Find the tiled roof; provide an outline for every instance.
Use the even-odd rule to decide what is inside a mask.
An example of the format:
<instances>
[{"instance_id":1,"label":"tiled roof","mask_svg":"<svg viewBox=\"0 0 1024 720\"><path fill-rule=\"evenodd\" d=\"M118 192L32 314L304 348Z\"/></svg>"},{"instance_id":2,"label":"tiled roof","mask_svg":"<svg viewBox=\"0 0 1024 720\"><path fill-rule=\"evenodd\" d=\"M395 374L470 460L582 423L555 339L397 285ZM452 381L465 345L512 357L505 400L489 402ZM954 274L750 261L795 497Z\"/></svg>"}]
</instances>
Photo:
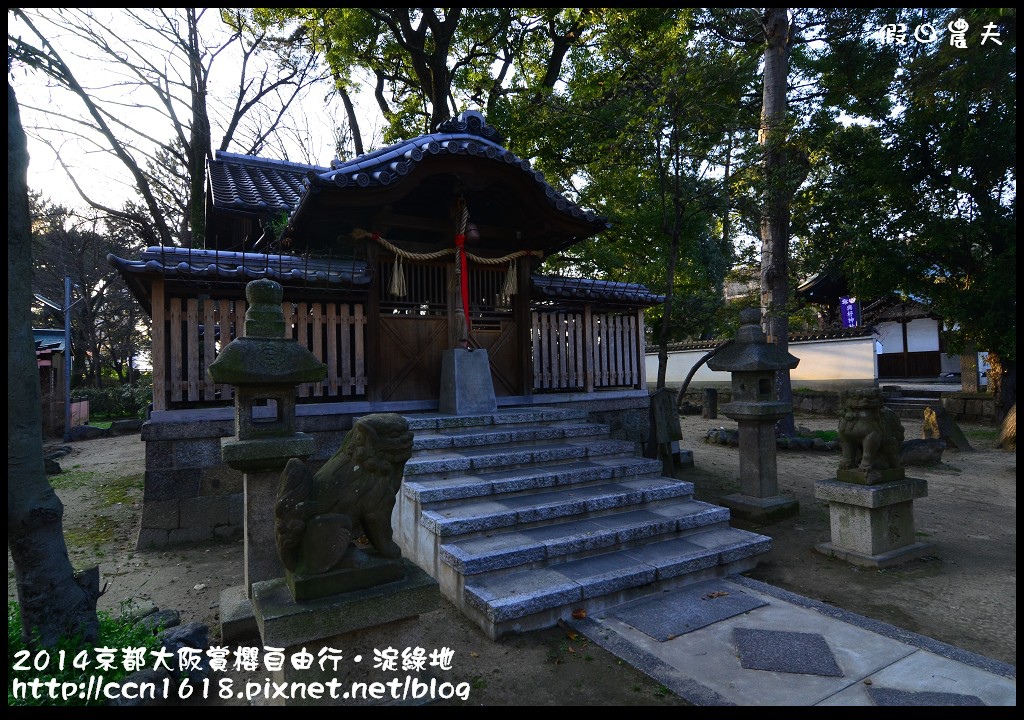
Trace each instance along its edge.
<instances>
[{"instance_id":1,"label":"tiled roof","mask_svg":"<svg viewBox=\"0 0 1024 720\"><path fill-rule=\"evenodd\" d=\"M65 333L64 329L33 328L33 336L37 352L44 350L59 352L64 352Z\"/></svg>"},{"instance_id":2,"label":"tiled roof","mask_svg":"<svg viewBox=\"0 0 1024 720\"><path fill-rule=\"evenodd\" d=\"M108 261L123 274L156 273L165 277L238 279L247 282L254 279L269 278L284 284L313 283L332 285L367 286L372 282L367 263L363 261L233 252L154 246L146 249L136 261L108 255Z\"/></svg>"},{"instance_id":3,"label":"tiled roof","mask_svg":"<svg viewBox=\"0 0 1024 720\"><path fill-rule=\"evenodd\" d=\"M339 187L359 186L368 187L386 185L397 182L425 157L442 154L477 156L518 168L537 182L549 203L558 210L588 221L605 221L592 211L583 209L560 194L546 182L542 173L532 169L529 161L518 156L501 146L502 136L476 111L465 111L460 116L442 123L437 132L394 144L346 162L333 164L330 171L310 175L314 185L334 184Z\"/></svg>"},{"instance_id":4,"label":"tiled roof","mask_svg":"<svg viewBox=\"0 0 1024 720\"><path fill-rule=\"evenodd\" d=\"M863 307L862 314L865 322L873 322L909 320L920 318L937 318L938 316L931 312L926 304L912 299L904 299L894 294L877 299Z\"/></svg>"},{"instance_id":5,"label":"tiled roof","mask_svg":"<svg viewBox=\"0 0 1024 720\"><path fill-rule=\"evenodd\" d=\"M531 279L532 283L532 297L536 300L597 302L635 306L652 306L664 302L664 296L653 293L644 286L639 284L580 278L540 275L532 275Z\"/></svg>"},{"instance_id":6,"label":"tiled roof","mask_svg":"<svg viewBox=\"0 0 1024 720\"><path fill-rule=\"evenodd\" d=\"M219 151L208 166L208 175L213 204L215 208L258 212L270 210L291 212L298 204L308 185L307 174L325 172L327 168Z\"/></svg>"},{"instance_id":7,"label":"tiled roof","mask_svg":"<svg viewBox=\"0 0 1024 720\"><path fill-rule=\"evenodd\" d=\"M519 157L499 144L503 140L494 128L488 125L478 111L467 111L441 125L437 132L393 144L345 162L333 162L330 168L267 159L218 151L208 170L214 208L259 212L279 210L295 212L311 187L374 188L397 183L425 158L442 154L474 156L516 168L537 183L539 191L553 208L570 216L603 227L608 224L605 219L567 199L546 182L542 173L532 169L529 161Z\"/></svg>"},{"instance_id":8,"label":"tiled roof","mask_svg":"<svg viewBox=\"0 0 1024 720\"><path fill-rule=\"evenodd\" d=\"M154 246L146 249L139 259L131 260L108 254L107 261L120 272L132 293L148 314L152 315L150 279L154 276L183 281L207 281L216 280L245 282L266 277L288 286L309 285L367 290L372 280L367 263L363 261L260 254Z\"/></svg>"},{"instance_id":9,"label":"tiled roof","mask_svg":"<svg viewBox=\"0 0 1024 720\"><path fill-rule=\"evenodd\" d=\"M807 332L791 333L788 339L790 343L862 337L871 336L875 330L869 327L858 327L854 328L834 328ZM667 348L672 351L697 350L710 350L725 342L726 338L686 342L668 343Z\"/></svg>"}]
</instances>

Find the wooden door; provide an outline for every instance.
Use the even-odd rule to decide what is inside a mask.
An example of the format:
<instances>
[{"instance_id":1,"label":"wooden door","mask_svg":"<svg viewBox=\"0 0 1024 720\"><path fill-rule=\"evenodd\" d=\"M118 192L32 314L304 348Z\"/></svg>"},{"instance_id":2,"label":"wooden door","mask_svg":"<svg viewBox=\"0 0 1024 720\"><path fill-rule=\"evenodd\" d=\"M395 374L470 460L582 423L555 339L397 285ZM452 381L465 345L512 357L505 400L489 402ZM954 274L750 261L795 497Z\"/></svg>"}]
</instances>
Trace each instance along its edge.
<instances>
[{"instance_id":1,"label":"wooden door","mask_svg":"<svg viewBox=\"0 0 1024 720\"><path fill-rule=\"evenodd\" d=\"M524 299L517 295L506 296L502 294L507 273L507 267L471 263L469 270L469 287L472 329L470 337L472 346L487 349L495 395L499 397L523 394L522 381L522 340L519 335L520 327L514 311L514 303Z\"/></svg>"},{"instance_id":2,"label":"wooden door","mask_svg":"<svg viewBox=\"0 0 1024 720\"><path fill-rule=\"evenodd\" d=\"M448 312L448 271L445 264L403 262L401 269L401 283L395 283L395 269L393 259L381 259L378 265L380 281L378 367L372 369L379 380L380 400L388 401L438 400L440 391L441 360L443 351L450 346Z\"/></svg>"},{"instance_id":3,"label":"wooden door","mask_svg":"<svg viewBox=\"0 0 1024 720\"><path fill-rule=\"evenodd\" d=\"M442 354L445 350L457 346L456 329L464 324L455 321L461 314L461 292L454 275L452 262L430 263L403 262L400 283L394 282L396 273L393 259L382 259L378 265L380 281L380 329L378 366L375 370L380 383L382 401L435 400L439 397ZM470 262L468 273L472 346L487 349L496 397L522 394L522 345L512 303L518 296L502 296L507 268Z\"/></svg>"}]
</instances>

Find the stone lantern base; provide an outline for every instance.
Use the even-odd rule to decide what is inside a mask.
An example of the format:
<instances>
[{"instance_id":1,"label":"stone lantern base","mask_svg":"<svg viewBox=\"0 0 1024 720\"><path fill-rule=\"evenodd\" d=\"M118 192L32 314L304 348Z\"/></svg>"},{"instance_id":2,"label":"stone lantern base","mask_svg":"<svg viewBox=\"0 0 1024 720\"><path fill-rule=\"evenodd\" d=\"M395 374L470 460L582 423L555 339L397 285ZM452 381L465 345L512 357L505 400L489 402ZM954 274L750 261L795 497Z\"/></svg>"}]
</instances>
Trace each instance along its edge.
<instances>
[{"instance_id":1,"label":"stone lantern base","mask_svg":"<svg viewBox=\"0 0 1024 720\"><path fill-rule=\"evenodd\" d=\"M777 495L766 497L758 497L740 494L734 494L720 498L719 504L729 509L732 517L750 521L764 523L773 522L799 513L799 502L792 497L781 495Z\"/></svg>"},{"instance_id":2,"label":"stone lantern base","mask_svg":"<svg viewBox=\"0 0 1024 720\"><path fill-rule=\"evenodd\" d=\"M831 526L831 542L819 544L815 549L824 554L842 559L858 566L880 568L892 566L925 555L933 545L916 541L913 516L913 499L927 496L927 483L924 479L907 478L897 481L872 485L864 485L833 480L815 482L815 497L829 503Z\"/></svg>"}]
</instances>

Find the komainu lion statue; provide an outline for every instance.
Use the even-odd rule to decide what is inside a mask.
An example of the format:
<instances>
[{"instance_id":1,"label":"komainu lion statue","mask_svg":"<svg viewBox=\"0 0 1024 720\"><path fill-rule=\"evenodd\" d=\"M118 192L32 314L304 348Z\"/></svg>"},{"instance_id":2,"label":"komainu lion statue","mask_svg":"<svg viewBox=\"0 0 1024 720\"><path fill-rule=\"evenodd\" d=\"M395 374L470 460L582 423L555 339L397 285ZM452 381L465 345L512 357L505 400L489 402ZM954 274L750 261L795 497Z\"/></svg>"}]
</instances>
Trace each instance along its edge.
<instances>
[{"instance_id":1,"label":"komainu lion statue","mask_svg":"<svg viewBox=\"0 0 1024 720\"><path fill-rule=\"evenodd\" d=\"M884 396L879 388L847 390L840 395L840 417L838 433L842 451L840 469L857 469L863 464L868 471L901 468L900 452L904 436L904 429L897 414L884 406Z\"/></svg>"},{"instance_id":2,"label":"komainu lion statue","mask_svg":"<svg viewBox=\"0 0 1024 720\"><path fill-rule=\"evenodd\" d=\"M284 568L298 575L316 575L338 568L357 567L364 556L352 541L364 534L382 558L399 559L402 551L393 540L391 517L401 485L405 464L412 454L413 436L405 419L395 414L378 413L360 417L344 438L341 447L314 476L301 460L294 458L289 460L282 474L275 508L277 549Z\"/></svg>"}]
</instances>

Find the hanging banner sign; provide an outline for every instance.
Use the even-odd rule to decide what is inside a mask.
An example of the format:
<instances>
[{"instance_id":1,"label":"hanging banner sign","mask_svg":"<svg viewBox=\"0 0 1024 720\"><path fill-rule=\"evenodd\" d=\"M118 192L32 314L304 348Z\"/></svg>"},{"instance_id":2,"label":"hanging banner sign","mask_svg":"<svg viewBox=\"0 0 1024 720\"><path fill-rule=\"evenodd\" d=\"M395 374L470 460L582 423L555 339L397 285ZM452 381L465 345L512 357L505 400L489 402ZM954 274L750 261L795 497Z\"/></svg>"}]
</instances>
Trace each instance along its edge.
<instances>
[{"instance_id":1,"label":"hanging banner sign","mask_svg":"<svg viewBox=\"0 0 1024 720\"><path fill-rule=\"evenodd\" d=\"M857 298L845 296L840 298L840 315L843 328L851 328L860 326L860 307Z\"/></svg>"}]
</instances>

